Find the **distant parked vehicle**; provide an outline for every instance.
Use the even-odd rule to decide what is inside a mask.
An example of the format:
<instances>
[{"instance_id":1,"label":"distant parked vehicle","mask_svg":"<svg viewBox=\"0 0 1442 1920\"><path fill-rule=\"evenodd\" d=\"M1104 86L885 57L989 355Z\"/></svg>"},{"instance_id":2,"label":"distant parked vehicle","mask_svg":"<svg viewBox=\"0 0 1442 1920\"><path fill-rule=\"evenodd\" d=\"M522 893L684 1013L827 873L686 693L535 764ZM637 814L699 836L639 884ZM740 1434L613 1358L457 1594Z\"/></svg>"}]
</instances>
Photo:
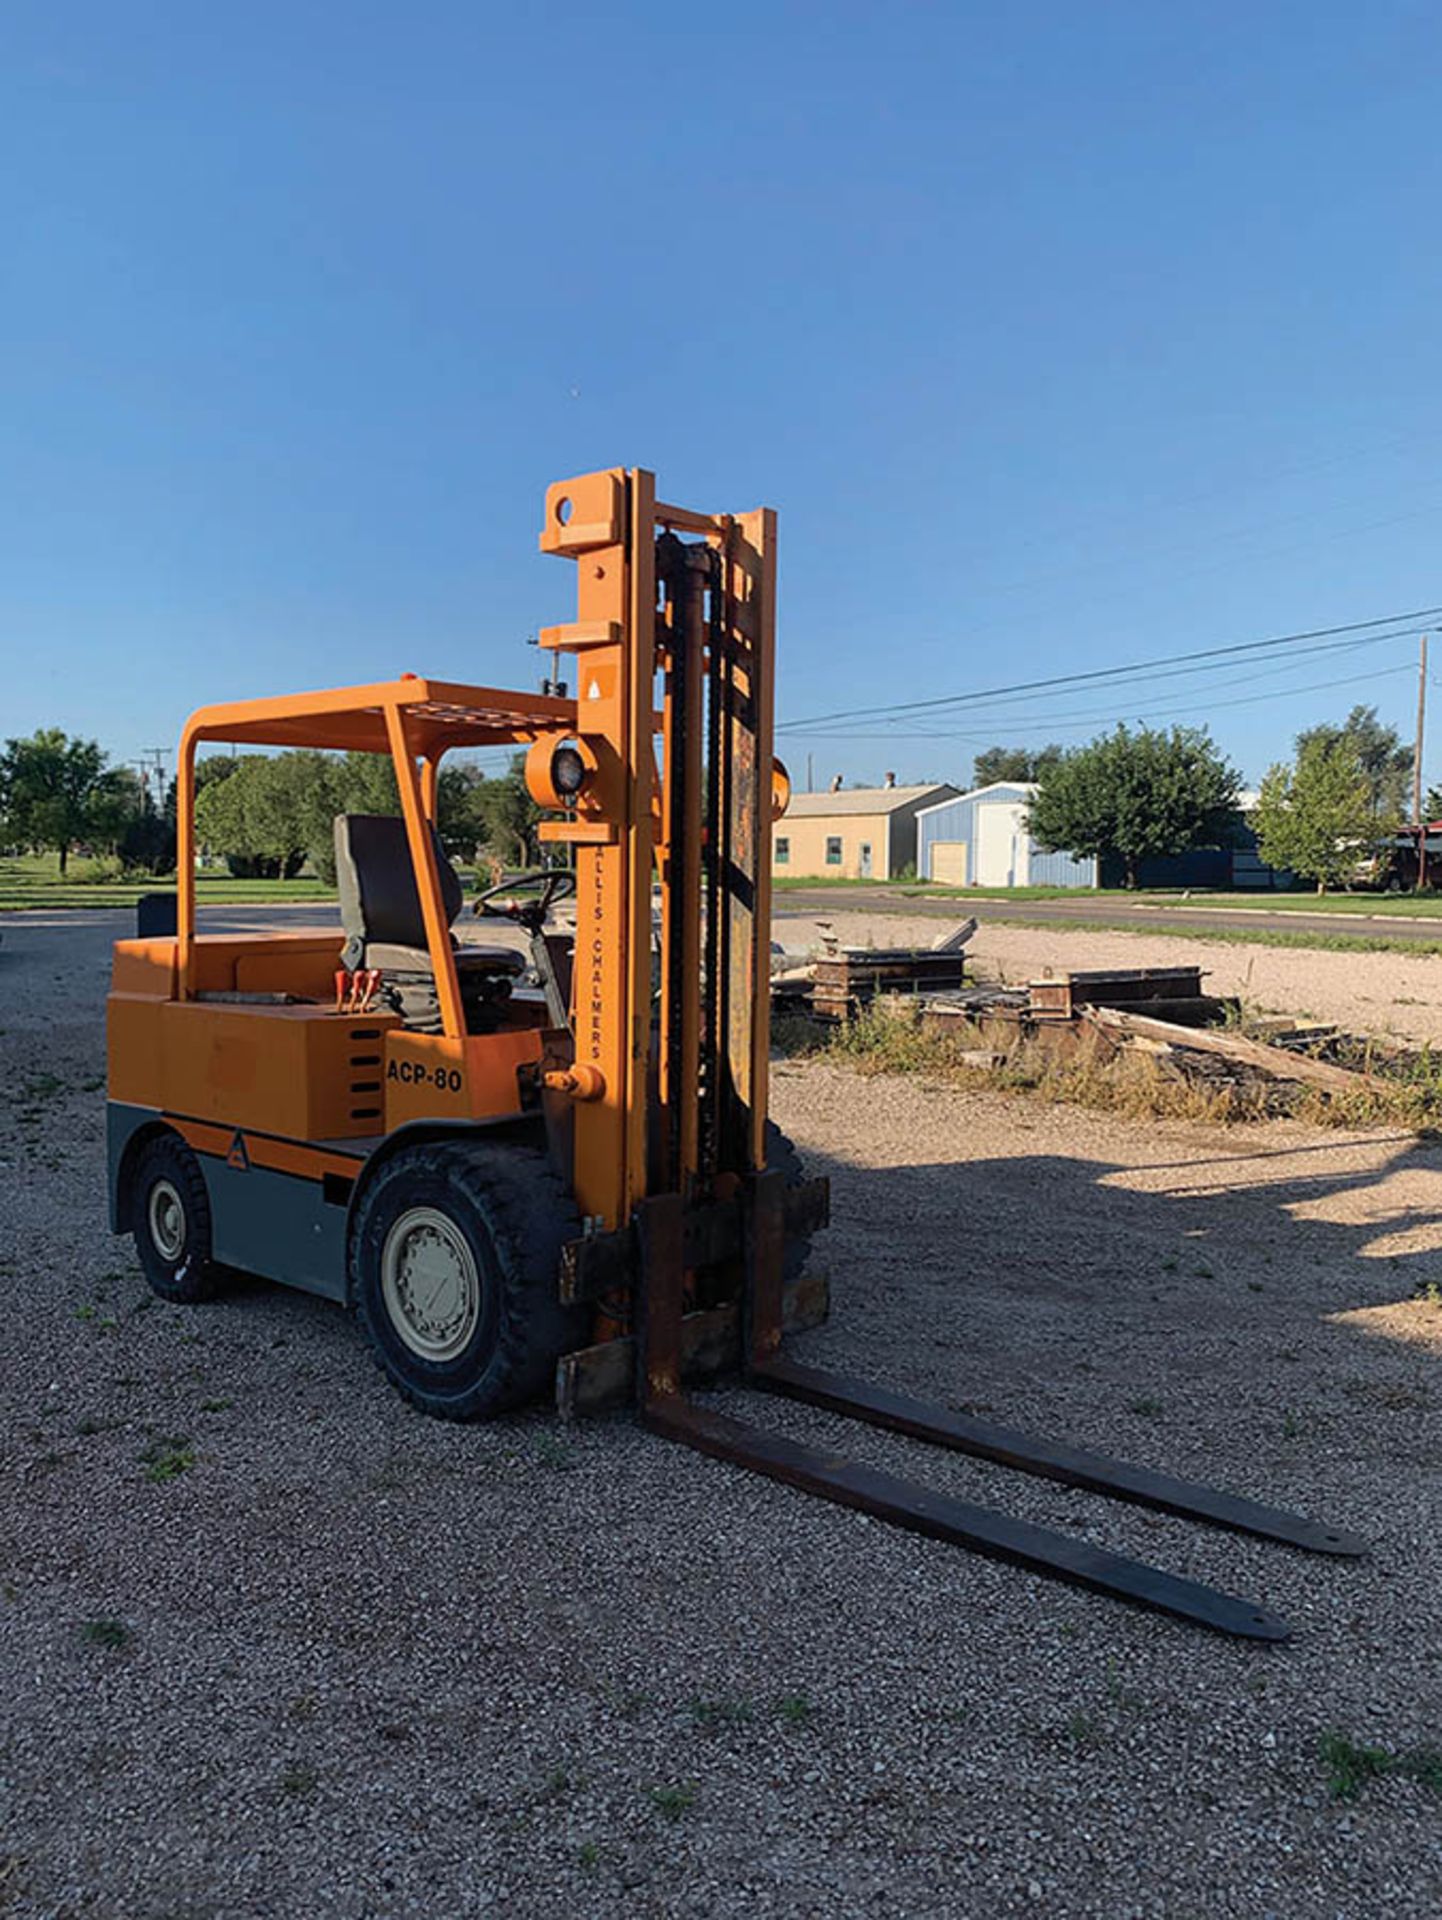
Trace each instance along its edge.
<instances>
[{"instance_id":1,"label":"distant parked vehicle","mask_svg":"<svg viewBox=\"0 0 1442 1920\"><path fill-rule=\"evenodd\" d=\"M1357 890L1390 892L1415 891L1419 886L1430 887L1442 884L1442 821L1428 823L1422 836L1412 829L1404 829L1379 841L1361 856L1349 879L1349 886Z\"/></svg>"}]
</instances>

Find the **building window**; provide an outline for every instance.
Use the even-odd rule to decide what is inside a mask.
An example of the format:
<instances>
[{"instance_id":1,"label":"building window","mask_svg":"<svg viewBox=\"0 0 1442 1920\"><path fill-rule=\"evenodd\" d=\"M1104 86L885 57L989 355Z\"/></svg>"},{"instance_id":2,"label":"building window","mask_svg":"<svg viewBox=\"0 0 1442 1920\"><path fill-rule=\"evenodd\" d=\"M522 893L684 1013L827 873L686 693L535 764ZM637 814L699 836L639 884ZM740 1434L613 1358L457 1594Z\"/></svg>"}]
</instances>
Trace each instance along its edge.
<instances>
[{"instance_id":1,"label":"building window","mask_svg":"<svg viewBox=\"0 0 1442 1920\"><path fill-rule=\"evenodd\" d=\"M778 837L775 842L774 861L776 865L789 864L789 838L783 837Z\"/></svg>"},{"instance_id":2,"label":"building window","mask_svg":"<svg viewBox=\"0 0 1442 1920\"><path fill-rule=\"evenodd\" d=\"M842 864L842 839L838 836L828 836L826 840L825 855L825 863L829 866L838 866Z\"/></svg>"}]
</instances>

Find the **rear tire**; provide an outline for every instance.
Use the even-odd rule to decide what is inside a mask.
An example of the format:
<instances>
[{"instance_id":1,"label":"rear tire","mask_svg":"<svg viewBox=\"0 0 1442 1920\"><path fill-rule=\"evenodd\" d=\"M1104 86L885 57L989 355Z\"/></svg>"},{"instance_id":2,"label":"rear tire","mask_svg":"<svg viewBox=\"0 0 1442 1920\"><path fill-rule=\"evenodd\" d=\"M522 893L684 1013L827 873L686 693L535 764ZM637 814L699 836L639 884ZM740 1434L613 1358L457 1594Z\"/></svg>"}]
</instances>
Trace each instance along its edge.
<instances>
[{"instance_id":1,"label":"rear tire","mask_svg":"<svg viewBox=\"0 0 1442 1920\"><path fill-rule=\"evenodd\" d=\"M212 1260L211 1212L203 1173L194 1152L176 1134L168 1133L157 1136L141 1149L129 1187L129 1218L139 1260L151 1287L162 1299L179 1304L198 1304L215 1296L221 1275Z\"/></svg>"},{"instance_id":2,"label":"rear tire","mask_svg":"<svg viewBox=\"0 0 1442 1920\"><path fill-rule=\"evenodd\" d=\"M586 1340L588 1311L560 1305L557 1290L561 1248L581 1232L580 1214L546 1154L511 1144L448 1141L402 1150L383 1167L360 1201L352 1236L349 1268L353 1303L378 1365L404 1397L432 1417L461 1421L491 1418L522 1405L550 1387L558 1357Z\"/></svg>"}]
</instances>

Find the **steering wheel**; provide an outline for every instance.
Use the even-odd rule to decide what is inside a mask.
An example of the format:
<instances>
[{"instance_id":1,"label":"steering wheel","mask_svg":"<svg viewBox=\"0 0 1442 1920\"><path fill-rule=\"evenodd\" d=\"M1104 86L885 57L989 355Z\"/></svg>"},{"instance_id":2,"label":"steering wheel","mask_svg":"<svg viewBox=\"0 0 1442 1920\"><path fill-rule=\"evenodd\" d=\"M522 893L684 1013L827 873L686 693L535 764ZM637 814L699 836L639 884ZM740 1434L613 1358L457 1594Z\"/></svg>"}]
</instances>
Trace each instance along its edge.
<instances>
[{"instance_id":1,"label":"steering wheel","mask_svg":"<svg viewBox=\"0 0 1442 1920\"><path fill-rule=\"evenodd\" d=\"M473 910L477 916L507 918L537 929L543 925L554 903L576 893L575 873L569 868L548 868L524 872L482 891L475 900ZM518 894L533 894L534 898L516 899Z\"/></svg>"}]
</instances>

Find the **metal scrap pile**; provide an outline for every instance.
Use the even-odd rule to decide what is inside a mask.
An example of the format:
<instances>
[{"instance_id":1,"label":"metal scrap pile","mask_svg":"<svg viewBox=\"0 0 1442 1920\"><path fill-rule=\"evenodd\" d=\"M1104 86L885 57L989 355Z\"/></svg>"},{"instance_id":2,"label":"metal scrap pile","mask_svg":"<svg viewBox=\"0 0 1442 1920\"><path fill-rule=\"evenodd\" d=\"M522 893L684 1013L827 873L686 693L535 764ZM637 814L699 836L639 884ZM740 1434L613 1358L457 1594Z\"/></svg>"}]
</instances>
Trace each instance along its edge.
<instances>
[{"instance_id":1,"label":"metal scrap pile","mask_svg":"<svg viewBox=\"0 0 1442 1920\"><path fill-rule=\"evenodd\" d=\"M833 936L824 933L820 953L813 961L784 967L772 976L772 1002L777 1010L801 1011L827 1021L846 1021L880 996L925 997L962 988L965 980L965 946L976 930L977 922L970 918L929 947L861 948L840 946Z\"/></svg>"}]
</instances>

